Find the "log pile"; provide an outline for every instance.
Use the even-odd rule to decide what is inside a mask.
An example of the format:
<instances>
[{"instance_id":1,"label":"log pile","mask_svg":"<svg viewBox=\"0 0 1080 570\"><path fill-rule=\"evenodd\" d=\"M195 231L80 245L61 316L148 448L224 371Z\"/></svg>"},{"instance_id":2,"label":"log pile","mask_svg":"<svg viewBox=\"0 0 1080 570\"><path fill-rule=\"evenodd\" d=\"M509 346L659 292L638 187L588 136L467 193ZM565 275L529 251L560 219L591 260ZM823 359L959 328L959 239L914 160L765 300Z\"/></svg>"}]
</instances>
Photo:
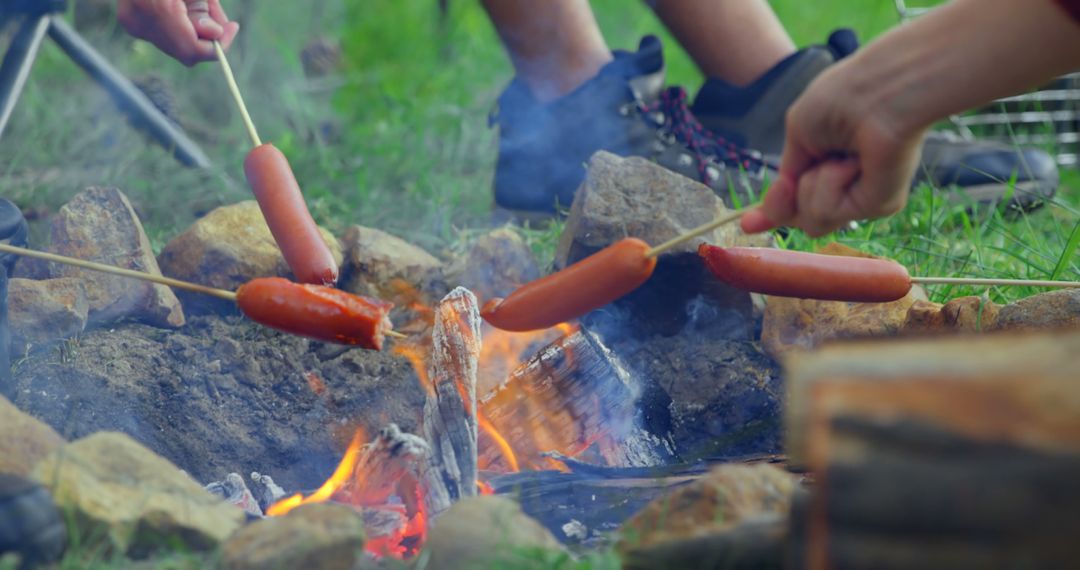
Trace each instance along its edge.
<instances>
[{"instance_id":1,"label":"log pile","mask_svg":"<svg viewBox=\"0 0 1080 570\"><path fill-rule=\"evenodd\" d=\"M788 363L788 449L790 462L810 468L816 480L811 498L793 514L794 557L804 568L1061 568L1073 566L1080 555L1080 435L1080 386L1079 377L1080 331L1054 333L1001 335L903 342L871 342L833 346L818 353L793 357Z\"/></svg>"}]
</instances>

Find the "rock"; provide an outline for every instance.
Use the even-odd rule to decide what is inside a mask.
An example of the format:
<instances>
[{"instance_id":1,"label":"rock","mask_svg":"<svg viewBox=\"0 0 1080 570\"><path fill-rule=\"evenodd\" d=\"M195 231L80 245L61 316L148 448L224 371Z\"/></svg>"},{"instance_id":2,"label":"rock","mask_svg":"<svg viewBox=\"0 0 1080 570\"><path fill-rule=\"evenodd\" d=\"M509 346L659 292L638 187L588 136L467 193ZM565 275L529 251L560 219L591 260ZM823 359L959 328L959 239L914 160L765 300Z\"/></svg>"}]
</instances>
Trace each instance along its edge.
<instances>
[{"instance_id":1,"label":"rock","mask_svg":"<svg viewBox=\"0 0 1080 570\"><path fill-rule=\"evenodd\" d=\"M923 300L916 301L909 309L901 331L903 334L928 335L944 333L973 333L992 330L1001 307L990 301L978 297L970 296L954 299L943 305Z\"/></svg>"},{"instance_id":2,"label":"rock","mask_svg":"<svg viewBox=\"0 0 1080 570\"><path fill-rule=\"evenodd\" d=\"M592 156L586 178L576 195L556 253L556 267L561 268L580 260L625 237L637 237L654 246L729 212L720 198L706 186L639 157L623 158L601 151ZM711 275L697 254L697 247L703 241L723 246L742 245L769 246L769 237L742 235L736 224L729 224L660 256L653 277L643 286L612 306L624 310L631 316L623 328L647 335L658 332L670 335L678 333L691 317L687 307L693 300L731 316L731 323L722 327L721 336L749 338L752 309L750 294L726 286Z\"/></svg>"},{"instance_id":3,"label":"rock","mask_svg":"<svg viewBox=\"0 0 1080 570\"><path fill-rule=\"evenodd\" d=\"M62 255L160 275L160 271L149 241L133 208L125 195L116 188L91 187L77 195L61 209L51 222L51 243L48 251ZM180 304L172 290L165 286L51 263L48 276L52 278L73 277L83 280L89 305L89 324L108 324L127 318L132 318L155 326L175 328L184 325L185 317Z\"/></svg>"},{"instance_id":4,"label":"rock","mask_svg":"<svg viewBox=\"0 0 1080 570\"><path fill-rule=\"evenodd\" d=\"M918 286L913 286L910 292L902 299L887 303L853 303L810 300L781 297L767 297L762 327L762 345L769 354L778 359L789 351L812 349L830 339L891 336L900 332L907 318L908 311L917 300L926 300L925 292ZM818 253L872 258L876 257L833 242L822 248Z\"/></svg>"},{"instance_id":5,"label":"rock","mask_svg":"<svg viewBox=\"0 0 1080 570\"><path fill-rule=\"evenodd\" d=\"M24 476L29 474L39 461L65 443L60 436L52 427L21 411L7 399L0 395L0 435L0 472Z\"/></svg>"},{"instance_id":6,"label":"rock","mask_svg":"<svg viewBox=\"0 0 1080 570\"><path fill-rule=\"evenodd\" d=\"M279 276L292 277L290 270L282 255L256 202L252 200L217 208L198 220L184 232L169 242L161 252L159 259L163 271L167 276L224 289L233 290L253 278ZM203 295L179 292L190 311L234 311L233 305L227 301L207 297ZM319 228L339 266L343 263L340 243L329 231Z\"/></svg>"},{"instance_id":7,"label":"rock","mask_svg":"<svg viewBox=\"0 0 1080 570\"><path fill-rule=\"evenodd\" d=\"M652 428L653 433L670 433L677 454L683 461L693 462L702 458L780 452L782 441L783 386L779 366L753 342L710 338L694 335L679 335L674 337L658 337L645 342L626 341L612 345L612 351L620 356L635 375L662 387L669 402L670 425L667 430ZM646 392L641 399L646 402L662 401ZM652 419L661 415L648 409L645 414Z\"/></svg>"},{"instance_id":8,"label":"rock","mask_svg":"<svg viewBox=\"0 0 1080 570\"><path fill-rule=\"evenodd\" d=\"M84 280L76 278L62 278L39 281L14 278L9 281L8 297L9 311L9 322L12 334L12 352L16 354L24 352L26 345L67 338L77 335L85 329L88 320L89 308Z\"/></svg>"},{"instance_id":9,"label":"rock","mask_svg":"<svg viewBox=\"0 0 1080 570\"><path fill-rule=\"evenodd\" d=\"M59 558L68 542L67 532L61 514L54 504L49 492L41 486L23 477L0 472L0 568L34 568L43 567ZM21 564L8 565L5 560L9 552L19 556Z\"/></svg>"},{"instance_id":10,"label":"rock","mask_svg":"<svg viewBox=\"0 0 1080 570\"><path fill-rule=\"evenodd\" d=\"M540 274L534 255L519 234L507 228L499 228L477 238L464 257L450 269L450 281L472 290L482 304L493 297L505 297L519 287L538 278Z\"/></svg>"},{"instance_id":11,"label":"rock","mask_svg":"<svg viewBox=\"0 0 1080 570\"><path fill-rule=\"evenodd\" d=\"M782 568L783 548L784 529L797 485L796 477L768 464L747 465L725 463L705 476L654 501L624 524L617 550L623 555L625 568Z\"/></svg>"},{"instance_id":12,"label":"rock","mask_svg":"<svg viewBox=\"0 0 1080 570\"><path fill-rule=\"evenodd\" d=\"M404 294L427 289L431 281L438 278L443 264L428 252L397 237L379 230L360 226L352 226L346 232L342 240L345 251L340 282L341 288L357 294L383 298L400 305L404 300Z\"/></svg>"},{"instance_id":13,"label":"rock","mask_svg":"<svg viewBox=\"0 0 1080 570\"><path fill-rule=\"evenodd\" d=\"M306 570L351 570L362 558L365 539L363 520L359 513L348 506L330 503L316 503L300 506L283 516L266 518L243 528L228 540L222 548L222 568L229 570L269 570L281 568L302 568Z\"/></svg>"},{"instance_id":14,"label":"rock","mask_svg":"<svg viewBox=\"0 0 1080 570\"><path fill-rule=\"evenodd\" d=\"M994 328L996 330L1040 330L1064 328L1072 328L1080 326L1080 289L1062 289L1032 296L1006 305L1000 309Z\"/></svg>"},{"instance_id":15,"label":"rock","mask_svg":"<svg viewBox=\"0 0 1080 570\"><path fill-rule=\"evenodd\" d=\"M472 570L478 568L497 568L508 567L513 560L519 559L521 551L534 549L559 551L562 547L552 534L536 520L524 514L518 504L509 498L498 496L479 496L465 499L455 504L438 518L429 532L425 548L429 556L428 567L443 570Z\"/></svg>"},{"instance_id":16,"label":"rock","mask_svg":"<svg viewBox=\"0 0 1080 570\"><path fill-rule=\"evenodd\" d=\"M209 550L215 548L243 523L245 516L243 511L225 503L208 492L174 465L121 433L101 432L63 446L41 461L33 471L32 478L49 489L61 510L71 513L79 531L90 537L101 537L118 552L139 556L162 548L172 550L179 545L192 550Z\"/></svg>"}]
</instances>

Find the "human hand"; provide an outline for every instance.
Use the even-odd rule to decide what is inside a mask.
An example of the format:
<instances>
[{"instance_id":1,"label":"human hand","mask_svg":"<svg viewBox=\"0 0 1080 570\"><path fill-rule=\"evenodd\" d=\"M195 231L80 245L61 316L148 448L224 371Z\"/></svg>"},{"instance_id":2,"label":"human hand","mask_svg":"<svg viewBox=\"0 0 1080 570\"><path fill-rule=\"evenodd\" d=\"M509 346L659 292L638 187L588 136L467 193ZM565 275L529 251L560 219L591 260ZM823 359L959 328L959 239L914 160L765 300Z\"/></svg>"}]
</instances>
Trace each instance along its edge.
<instances>
[{"instance_id":1,"label":"human hand","mask_svg":"<svg viewBox=\"0 0 1080 570\"><path fill-rule=\"evenodd\" d=\"M786 139L778 178L771 186L760 206L742 218L742 229L750 234L782 226L799 227L813 237L834 231L850 221L891 215L901 210L906 202L911 181L917 166L924 129L909 129L901 119L893 118L889 105L868 96L859 83L859 75L845 61L819 76L789 110L786 119Z\"/></svg>"},{"instance_id":2,"label":"human hand","mask_svg":"<svg viewBox=\"0 0 1080 570\"><path fill-rule=\"evenodd\" d=\"M220 4L220 0L118 0L117 10L120 23L132 36L149 41L166 53L186 65L191 66L199 62L216 58L212 42L216 40L227 50L239 29L238 23L229 21Z\"/></svg>"}]
</instances>

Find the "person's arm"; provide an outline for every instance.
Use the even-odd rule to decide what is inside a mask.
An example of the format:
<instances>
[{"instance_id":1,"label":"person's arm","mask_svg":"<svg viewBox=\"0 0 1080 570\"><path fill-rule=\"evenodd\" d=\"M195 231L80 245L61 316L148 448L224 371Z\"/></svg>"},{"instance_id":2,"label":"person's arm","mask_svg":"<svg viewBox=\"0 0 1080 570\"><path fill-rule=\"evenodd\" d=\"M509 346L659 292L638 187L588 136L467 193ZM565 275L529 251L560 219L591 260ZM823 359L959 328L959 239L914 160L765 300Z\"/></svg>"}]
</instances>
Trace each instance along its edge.
<instances>
[{"instance_id":1,"label":"person's arm","mask_svg":"<svg viewBox=\"0 0 1080 570\"><path fill-rule=\"evenodd\" d=\"M238 24L229 20L218 0L118 0L117 7L118 18L123 27L133 36L150 42L169 55L188 66L216 57L212 41L219 41L224 49L228 48L239 29Z\"/></svg>"},{"instance_id":2,"label":"person's arm","mask_svg":"<svg viewBox=\"0 0 1080 570\"><path fill-rule=\"evenodd\" d=\"M760 208L742 219L746 231L762 231L780 225L799 226L813 235L825 234L852 220L890 215L902 209L917 162L922 136L933 122L997 98L1031 88L1080 66L1080 25L1062 8L1076 0L955 0L912 22L898 27L819 76L787 112L787 139L778 176Z\"/></svg>"}]
</instances>

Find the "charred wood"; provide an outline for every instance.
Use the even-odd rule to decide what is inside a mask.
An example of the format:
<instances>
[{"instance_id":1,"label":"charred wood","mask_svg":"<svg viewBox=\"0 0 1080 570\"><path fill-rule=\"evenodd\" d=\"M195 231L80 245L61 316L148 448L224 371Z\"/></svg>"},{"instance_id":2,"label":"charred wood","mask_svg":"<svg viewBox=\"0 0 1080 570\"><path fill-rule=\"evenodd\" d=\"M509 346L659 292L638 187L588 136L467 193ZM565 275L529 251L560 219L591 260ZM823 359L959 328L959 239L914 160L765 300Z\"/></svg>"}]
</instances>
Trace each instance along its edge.
<instances>
[{"instance_id":1,"label":"charred wood","mask_svg":"<svg viewBox=\"0 0 1080 570\"><path fill-rule=\"evenodd\" d=\"M536 470L549 469L555 464L543 455L554 451L595 463L624 467L656 465L671 457L670 445L665 436L657 437L643 427L644 420L638 404L642 393L642 385L594 335L582 330L555 341L517 368L504 383L486 396L480 403L481 413L509 443L522 467ZM498 446L486 446L484 465L507 465Z\"/></svg>"},{"instance_id":2,"label":"charred wood","mask_svg":"<svg viewBox=\"0 0 1080 570\"><path fill-rule=\"evenodd\" d=\"M428 366L429 389L423 417L424 433L432 449L424 470L425 495L430 513L435 516L463 497L474 496L477 492L477 442L476 387L478 360L481 346L480 317L476 298L469 290L459 287L448 294L435 308L435 321L431 336L432 345Z\"/></svg>"}]
</instances>

